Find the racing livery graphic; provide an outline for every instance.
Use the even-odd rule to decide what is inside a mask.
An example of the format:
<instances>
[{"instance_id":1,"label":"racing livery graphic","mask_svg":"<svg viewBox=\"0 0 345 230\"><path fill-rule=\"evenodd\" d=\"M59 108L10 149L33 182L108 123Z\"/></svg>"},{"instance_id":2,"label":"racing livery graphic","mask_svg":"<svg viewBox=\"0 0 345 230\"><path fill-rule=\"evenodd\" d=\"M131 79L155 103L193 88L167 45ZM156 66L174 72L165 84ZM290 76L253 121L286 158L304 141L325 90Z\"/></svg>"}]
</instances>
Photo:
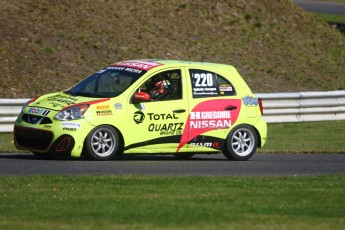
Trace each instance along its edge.
<instances>
[{"instance_id":1,"label":"racing livery graphic","mask_svg":"<svg viewBox=\"0 0 345 230\"><path fill-rule=\"evenodd\" d=\"M111 160L126 154L172 154L179 158L185 159L197 154L211 154L223 153L229 160L247 160L255 153L256 149L264 146L267 136L267 127L262 115L263 110L261 100L255 96L233 66L223 64L165 60L129 60L115 63L95 72L72 87L61 92L52 93L33 98L24 105L15 123L14 130L14 143L17 148L30 151L39 157L52 158L57 155L68 155L74 157L84 156L93 160Z\"/></svg>"},{"instance_id":2,"label":"racing livery graphic","mask_svg":"<svg viewBox=\"0 0 345 230\"><path fill-rule=\"evenodd\" d=\"M220 99L218 100L211 100L203 102L197 105L191 112L186 123L188 128L184 130L183 134L181 138L180 144L177 151L184 145L199 135L209 131L220 129L228 129L236 122L241 106L241 100L237 99L230 100L226 99Z\"/></svg>"}]
</instances>

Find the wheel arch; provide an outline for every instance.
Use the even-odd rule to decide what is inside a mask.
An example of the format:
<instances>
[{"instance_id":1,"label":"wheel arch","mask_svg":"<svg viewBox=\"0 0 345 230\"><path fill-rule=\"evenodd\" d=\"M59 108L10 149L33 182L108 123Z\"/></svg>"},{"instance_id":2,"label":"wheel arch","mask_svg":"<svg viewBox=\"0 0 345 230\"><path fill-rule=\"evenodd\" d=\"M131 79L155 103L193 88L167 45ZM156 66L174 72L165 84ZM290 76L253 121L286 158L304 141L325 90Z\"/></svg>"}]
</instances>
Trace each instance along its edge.
<instances>
[{"instance_id":1,"label":"wheel arch","mask_svg":"<svg viewBox=\"0 0 345 230\"><path fill-rule=\"evenodd\" d=\"M102 123L104 124L99 124L93 127L90 131L85 137L83 141L83 149L81 155L85 157L86 155L84 150L87 139L88 136L91 131L91 130L95 129L95 128L103 125L111 127L115 129L118 135L119 141L119 146L117 151L118 153L118 155L122 155L124 150L124 138L122 133L117 127L112 124L106 123Z\"/></svg>"}]
</instances>

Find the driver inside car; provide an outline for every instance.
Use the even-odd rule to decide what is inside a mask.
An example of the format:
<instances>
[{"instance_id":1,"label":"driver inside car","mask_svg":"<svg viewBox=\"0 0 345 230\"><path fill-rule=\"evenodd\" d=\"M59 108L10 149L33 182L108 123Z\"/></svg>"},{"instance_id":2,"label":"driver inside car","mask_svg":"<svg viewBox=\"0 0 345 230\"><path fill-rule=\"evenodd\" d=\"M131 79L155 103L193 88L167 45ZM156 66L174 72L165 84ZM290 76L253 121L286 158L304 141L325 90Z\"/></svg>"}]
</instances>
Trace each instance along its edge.
<instances>
[{"instance_id":1,"label":"driver inside car","mask_svg":"<svg viewBox=\"0 0 345 230\"><path fill-rule=\"evenodd\" d=\"M168 95L169 88L171 84L169 80L165 79L164 77L160 75L155 75L151 80L151 82L147 88L149 89L148 92L150 96L151 100L158 100L167 99Z\"/></svg>"}]
</instances>

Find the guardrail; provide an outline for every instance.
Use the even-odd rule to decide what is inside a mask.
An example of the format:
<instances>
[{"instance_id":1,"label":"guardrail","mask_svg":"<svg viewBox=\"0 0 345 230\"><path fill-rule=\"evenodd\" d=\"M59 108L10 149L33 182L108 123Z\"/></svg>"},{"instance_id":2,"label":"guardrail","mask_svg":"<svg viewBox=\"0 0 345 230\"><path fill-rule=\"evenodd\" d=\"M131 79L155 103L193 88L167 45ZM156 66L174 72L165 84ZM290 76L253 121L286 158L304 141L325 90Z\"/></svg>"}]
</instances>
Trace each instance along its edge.
<instances>
[{"instance_id":1,"label":"guardrail","mask_svg":"<svg viewBox=\"0 0 345 230\"><path fill-rule=\"evenodd\" d=\"M334 120L345 120L345 90L339 91L315 92L282 93L264 94L256 94L256 96L262 98L264 111L264 118L267 123L299 122Z\"/></svg>"},{"instance_id":2,"label":"guardrail","mask_svg":"<svg viewBox=\"0 0 345 230\"><path fill-rule=\"evenodd\" d=\"M264 118L267 123L299 122L332 120L345 120L345 90L339 91L315 92L278 93L262 94L256 94L256 96L261 98L263 102L264 114ZM0 132L12 132L14 123L16 118L20 112L22 106L30 99L0 99Z\"/></svg>"},{"instance_id":3,"label":"guardrail","mask_svg":"<svg viewBox=\"0 0 345 230\"><path fill-rule=\"evenodd\" d=\"M30 99L0 99L0 132L12 132L13 130L13 126L17 116L18 116L21 111L22 106Z\"/></svg>"}]
</instances>

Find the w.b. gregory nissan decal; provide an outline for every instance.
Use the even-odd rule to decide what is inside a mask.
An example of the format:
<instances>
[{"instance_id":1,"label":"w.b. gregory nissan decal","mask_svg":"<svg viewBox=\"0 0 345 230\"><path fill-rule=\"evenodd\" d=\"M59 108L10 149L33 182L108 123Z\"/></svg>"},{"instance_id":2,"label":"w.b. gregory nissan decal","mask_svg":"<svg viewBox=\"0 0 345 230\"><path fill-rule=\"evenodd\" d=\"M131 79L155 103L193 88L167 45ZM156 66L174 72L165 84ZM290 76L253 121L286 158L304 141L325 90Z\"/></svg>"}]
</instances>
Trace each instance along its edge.
<instances>
[{"instance_id":1,"label":"w.b. gregory nissan decal","mask_svg":"<svg viewBox=\"0 0 345 230\"><path fill-rule=\"evenodd\" d=\"M184 129L177 152L186 144L191 140L197 136L206 132L219 129L227 129L233 125L236 121L238 117L241 106L241 99L220 99L216 100L212 100L203 102L194 107L190 113L187 120L185 129Z\"/></svg>"}]
</instances>

